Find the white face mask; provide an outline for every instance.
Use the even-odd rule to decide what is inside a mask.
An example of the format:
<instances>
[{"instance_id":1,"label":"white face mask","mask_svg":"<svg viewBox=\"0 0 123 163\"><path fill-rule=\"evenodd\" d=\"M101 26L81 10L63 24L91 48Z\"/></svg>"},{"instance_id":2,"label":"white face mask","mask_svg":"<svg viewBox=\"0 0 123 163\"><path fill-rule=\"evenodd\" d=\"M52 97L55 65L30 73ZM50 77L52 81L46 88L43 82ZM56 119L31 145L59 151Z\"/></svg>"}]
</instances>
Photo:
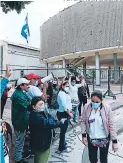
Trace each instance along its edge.
<instances>
[{"instance_id":1,"label":"white face mask","mask_svg":"<svg viewBox=\"0 0 123 163\"><path fill-rule=\"evenodd\" d=\"M64 89L68 94L69 90L69 87L65 87Z\"/></svg>"},{"instance_id":2,"label":"white face mask","mask_svg":"<svg viewBox=\"0 0 123 163\"><path fill-rule=\"evenodd\" d=\"M45 106L44 103L40 106L41 107L35 110L38 112L43 112L45 110Z\"/></svg>"}]
</instances>

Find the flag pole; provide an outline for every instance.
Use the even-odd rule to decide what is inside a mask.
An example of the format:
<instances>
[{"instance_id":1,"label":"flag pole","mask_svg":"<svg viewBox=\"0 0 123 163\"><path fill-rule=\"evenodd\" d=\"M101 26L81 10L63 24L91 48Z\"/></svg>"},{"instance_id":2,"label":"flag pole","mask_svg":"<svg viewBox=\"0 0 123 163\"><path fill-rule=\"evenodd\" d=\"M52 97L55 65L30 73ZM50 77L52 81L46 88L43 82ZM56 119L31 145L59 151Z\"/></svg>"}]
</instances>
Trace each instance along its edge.
<instances>
[{"instance_id":1,"label":"flag pole","mask_svg":"<svg viewBox=\"0 0 123 163\"><path fill-rule=\"evenodd\" d=\"M28 61L29 49L29 43L28 45L29 41L29 27L28 25L27 35L27 75L28 73ZM27 21L26 19L27 22L26 23L28 24L28 12L27 15Z\"/></svg>"},{"instance_id":2,"label":"flag pole","mask_svg":"<svg viewBox=\"0 0 123 163\"><path fill-rule=\"evenodd\" d=\"M28 43L28 39L27 41L27 60L26 58L27 64L27 75L28 73L28 58L29 50Z\"/></svg>"}]
</instances>

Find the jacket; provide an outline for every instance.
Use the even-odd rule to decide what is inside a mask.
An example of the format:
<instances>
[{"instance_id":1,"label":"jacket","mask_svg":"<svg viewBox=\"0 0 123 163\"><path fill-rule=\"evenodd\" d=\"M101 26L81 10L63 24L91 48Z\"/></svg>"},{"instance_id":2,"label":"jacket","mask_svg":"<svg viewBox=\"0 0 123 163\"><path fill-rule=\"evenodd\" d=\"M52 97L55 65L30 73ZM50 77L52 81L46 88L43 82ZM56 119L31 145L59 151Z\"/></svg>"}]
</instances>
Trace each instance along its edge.
<instances>
[{"instance_id":1,"label":"jacket","mask_svg":"<svg viewBox=\"0 0 123 163\"><path fill-rule=\"evenodd\" d=\"M83 87L78 88L78 95L80 100L82 97L83 96L87 96L87 94L89 98L90 97L90 93L89 88L87 83L86 86L81 86Z\"/></svg>"},{"instance_id":2,"label":"jacket","mask_svg":"<svg viewBox=\"0 0 123 163\"><path fill-rule=\"evenodd\" d=\"M51 145L52 133L52 129L59 127L62 127L63 125L63 123L55 120L51 115L47 113L47 114L44 112L37 112L32 109L31 113L30 114L30 119L29 123L30 131L30 138L31 142L30 140L31 150L34 152L44 151L48 149L49 149L50 145Z\"/></svg>"},{"instance_id":3,"label":"jacket","mask_svg":"<svg viewBox=\"0 0 123 163\"><path fill-rule=\"evenodd\" d=\"M0 99L9 81L7 78L2 78L0 81Z\"/></svg>"},{"instance_id":4,"label":"jacket","mask_svg":"<svg viewBox=\"0 0 123 163\"><path fill-rule=\"evenodd\" d=\"M107 137L110 135L110 137L115 144L117 141L117 136L116 132L115 123L112 110L111 109L108 105L102 104L102 106L100 112L103 122L105 131L106 131ZM89 122L88 124L89 117L91 113L92 110L91 103L87 104L86 104L83 111L81 120L81 124L82 136L85 137L87 133L88 135L89 133Z\"/></svg>"},{"instance_id":5,"label":"jacket","mask_svg":"<svg viewBox=\"0 0 123 163\"><path fill-rule=\"evenodd\" d=\"M15 91L12 96L11 98L12 104L12 122L14 129L16 129L18 131L24 132L26 129L29 123L29 118L28 107L30 103L30 101L28 97L25 92L24 92L21 90L15 90Z\"/></svg>"}]
</instances>

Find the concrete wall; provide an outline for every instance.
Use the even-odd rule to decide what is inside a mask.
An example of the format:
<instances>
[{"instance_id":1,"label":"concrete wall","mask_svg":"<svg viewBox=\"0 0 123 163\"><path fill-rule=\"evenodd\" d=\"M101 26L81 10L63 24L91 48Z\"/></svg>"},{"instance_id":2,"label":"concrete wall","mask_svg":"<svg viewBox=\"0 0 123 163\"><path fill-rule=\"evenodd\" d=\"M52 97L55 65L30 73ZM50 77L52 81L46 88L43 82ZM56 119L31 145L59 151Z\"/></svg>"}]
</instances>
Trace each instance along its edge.
<instances>
[{"instance_id":1,"label":"concrete wall","mask_svg":"<svg viewBox=\"0 0 123 163\"><path fill-rule=\"evenodd\" d=\"M105 1L99 1L91 2L87 1L85 2L80 2L58 13L58 14L51 18L41 26L41 51L40 58L42 59L54 56L56 56L73 52L80 51L85 51L95 49L118 46L119 43L122 47L123 45L123 1L117 1L113 2ZM116 41L119 40L119 42Z\"/></svg>"}]
</instances>

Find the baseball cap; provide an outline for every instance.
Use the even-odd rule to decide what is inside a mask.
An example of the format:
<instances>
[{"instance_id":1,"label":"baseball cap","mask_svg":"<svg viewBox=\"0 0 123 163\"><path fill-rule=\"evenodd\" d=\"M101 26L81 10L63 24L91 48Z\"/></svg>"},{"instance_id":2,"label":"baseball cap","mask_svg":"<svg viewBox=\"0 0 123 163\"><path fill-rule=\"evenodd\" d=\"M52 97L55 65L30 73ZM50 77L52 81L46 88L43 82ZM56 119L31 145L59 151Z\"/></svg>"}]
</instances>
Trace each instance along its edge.
<instances>
[{"instance_id":1,"label":"baseball cap","mask_svg":"<svg viewBox=\"0 0 123 163\"><path fill-rule=\"evenodd\" d=\"M24 78L20 78L17 82L17 86L21 85L22 84L29 84L30 81Z\"/></svg>"},{"instance_id":2,"label":"baseball cap","mask_svg":"<svg viewBox=\"0 0 123 163\"><path fill-rule=\"evenodd\" d=\"M27 80L36 79L40 79L40 76L37 75L33 73L31 73L26 76Z\"/></svg>"}]
</instances>

